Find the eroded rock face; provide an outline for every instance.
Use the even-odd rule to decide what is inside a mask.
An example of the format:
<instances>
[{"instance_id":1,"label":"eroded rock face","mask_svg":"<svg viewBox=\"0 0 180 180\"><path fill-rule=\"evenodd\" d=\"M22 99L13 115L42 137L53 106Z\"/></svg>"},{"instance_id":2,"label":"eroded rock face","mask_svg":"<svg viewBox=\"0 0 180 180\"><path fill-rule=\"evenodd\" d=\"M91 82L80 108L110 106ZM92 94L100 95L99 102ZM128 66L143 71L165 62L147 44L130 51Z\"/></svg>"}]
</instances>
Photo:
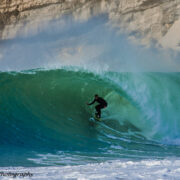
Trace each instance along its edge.
<instances>
[{"instance_id":1,"label":"eroded rock face","mask_svg":"<svg viewBox=\"0 0 180 180\"><path fill-rule=\"evenodd\" d=\"M0 35L1 39L7 39L15 37L19 32L22 27L25 27L24 30L25 31L30 28L39 28L39 27L42 23L43 22L47 22L52 19L57 18L66 13L70 13L74 8L78 8L82 3L79 2L74 0L73 1L69 0L34 0L36 1L28 0L4 0L0 2L0 22L1 30Z\"/></svg>"},{"instance_id":2,"label":"eroded rock face","mask_svg":"<svg viewBox=\"0 0 180 180\"><path fill-rule=\"evenodd\" d=\"M57 19L63 15L68 13L72 14L74 19L77 20L85 21L95 15L103 13L108 13L108 18L109 24L112 26L118 27L119 31L128 33L130 39L134 40L147 45L150 41L155 41L165 47L169 47L167 45L170 37L169 33L170 31L172 35L171 29L173 29L173 34L177 34L174 40L171 44L171 48L178 48L180 37L176 31L178 31L178 27L177 23L180 18L180 0L33 0L0 0L0 35L1 39L7 39L15 37L18 34L24 34L28 31L34 30L34 33L38 33L39 30L44 27L47 22L53 19Z\"/></svg>"},{"instance_id":3,"label":"eroded rock face","mask_svg":"<svg viewBox=\"0 0 180 180\"><path fill-rule=\"evenodd\" d=\"M162 43L165 37L169 31L179 19L180 17L180 1L178 0L148 0L140 1L134 0L130 0L128 1L119 1L119 3L118 8L114 8L114 11L110 9L109 14L110 20L115 26L119 26L122 30L129 33L131 39L136 41L137 39L141 41L141 43L148 45L150 41L157 41L157 42L165 47L167 42ZM175 48L176 44L175 42L173 45L172 43L172 48ZM180 35L179 37L175 36L176 40L180 39Z\"/></svg>"}]
</instances>

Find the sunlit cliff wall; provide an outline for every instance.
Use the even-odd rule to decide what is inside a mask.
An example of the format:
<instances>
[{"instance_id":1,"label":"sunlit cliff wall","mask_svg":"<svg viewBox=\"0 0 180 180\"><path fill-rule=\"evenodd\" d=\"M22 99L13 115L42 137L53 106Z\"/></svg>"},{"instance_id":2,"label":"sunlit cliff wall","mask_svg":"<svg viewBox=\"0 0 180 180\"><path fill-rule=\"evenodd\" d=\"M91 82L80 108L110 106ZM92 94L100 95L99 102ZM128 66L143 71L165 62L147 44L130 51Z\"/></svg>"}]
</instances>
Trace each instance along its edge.
<instances>
[{"instance_id":1,"label":"sunlit cliff wall","mask_svg":"<svg viewBox=\"0 0 180 180\"><path fill-rule=\"evenodd\" d=\"M0 0L0 39L9 39L21 34L28 34L31 30L35 33L38 33L41 29L46 27L47 23L53 19L57 19L66 14L72 14L72 17L76 20L85 21L93 16L104 13L108 16L107 22L110 26L115 27L119 30L119 32L126 33L131 40L147 45L153 42L164 47L168 47L176 49L179 48L180 38L179 32L180 28L180 0L32 0Z\"/></svg>"}]
</instances>

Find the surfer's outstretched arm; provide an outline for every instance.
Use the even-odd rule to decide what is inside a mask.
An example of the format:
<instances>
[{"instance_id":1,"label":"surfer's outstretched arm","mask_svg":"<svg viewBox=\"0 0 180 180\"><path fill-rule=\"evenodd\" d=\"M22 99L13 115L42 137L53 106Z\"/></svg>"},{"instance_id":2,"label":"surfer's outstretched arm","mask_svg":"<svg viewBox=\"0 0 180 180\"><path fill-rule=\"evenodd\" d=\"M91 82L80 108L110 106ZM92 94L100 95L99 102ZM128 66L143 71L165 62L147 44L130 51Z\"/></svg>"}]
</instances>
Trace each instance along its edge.
<instances>
[{"instance_id":1,"label":"surfer's outstretched arm","mask_svg":"<svg viewBox=\"0 0 180 180\"><path fill-rule=\"evenodd\" d=\"M95 103L96 101L96 99L94 99L91 103L87 103L87 105L91 105Z\"/></svg>"}]
</instances>

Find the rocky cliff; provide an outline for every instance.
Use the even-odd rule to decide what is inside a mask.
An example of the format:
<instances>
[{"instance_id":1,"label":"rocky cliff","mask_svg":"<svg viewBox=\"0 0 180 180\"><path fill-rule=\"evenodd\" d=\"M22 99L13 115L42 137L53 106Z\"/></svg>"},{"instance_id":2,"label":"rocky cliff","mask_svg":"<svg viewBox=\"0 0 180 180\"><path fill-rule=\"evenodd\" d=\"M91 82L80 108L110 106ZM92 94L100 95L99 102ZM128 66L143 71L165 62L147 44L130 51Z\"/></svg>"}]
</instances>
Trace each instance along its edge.
<instances>
[{"instance_id":1,"label":"rocky cliff","mask_svg":"<svg viewBox=\"0 0 180 180\"><path fill-rule=\"evenodd\" d=\"M111 26L118 27L120 32L126 32L131 40L137 41L138 39L142 44L147 44L152 41L155 41L165 47L178 48L179 46L180 36L178 32L180 23L180 0L33 0L0 0L0 39L7 39L15 37L19 33L23 34L24 33L31 29L39 29L50 20L58 18L65 14L72 14L74 19L77 20L85 21L91 17L98 14L105 13L108 15L108 21Z\"/></svg>"}]
</instances>

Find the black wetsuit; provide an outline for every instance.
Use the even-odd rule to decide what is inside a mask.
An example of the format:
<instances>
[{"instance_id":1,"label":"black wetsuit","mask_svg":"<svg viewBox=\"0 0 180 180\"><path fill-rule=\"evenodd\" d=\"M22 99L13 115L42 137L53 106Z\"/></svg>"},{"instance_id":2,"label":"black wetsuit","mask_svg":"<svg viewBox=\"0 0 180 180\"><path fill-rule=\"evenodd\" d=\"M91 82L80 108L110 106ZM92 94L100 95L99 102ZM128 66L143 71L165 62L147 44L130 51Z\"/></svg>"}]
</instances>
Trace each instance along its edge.
<instances>
[{"instance_id":1,"label":"black wetsuit","mask_svg":"<svg viewBox=\"0 0 180 180\"><path fill-rule=\"evenodd\" d=\"M97 112L98 117L100 118L101 116L101 109L105 108L106 106L107 108L107 103L103 98L99 97L98 98L93 100L94 101L90 103L87 105L91 105L95 103L96 102L100 103L95 107Z\"/></svg>"}]
</instances>

